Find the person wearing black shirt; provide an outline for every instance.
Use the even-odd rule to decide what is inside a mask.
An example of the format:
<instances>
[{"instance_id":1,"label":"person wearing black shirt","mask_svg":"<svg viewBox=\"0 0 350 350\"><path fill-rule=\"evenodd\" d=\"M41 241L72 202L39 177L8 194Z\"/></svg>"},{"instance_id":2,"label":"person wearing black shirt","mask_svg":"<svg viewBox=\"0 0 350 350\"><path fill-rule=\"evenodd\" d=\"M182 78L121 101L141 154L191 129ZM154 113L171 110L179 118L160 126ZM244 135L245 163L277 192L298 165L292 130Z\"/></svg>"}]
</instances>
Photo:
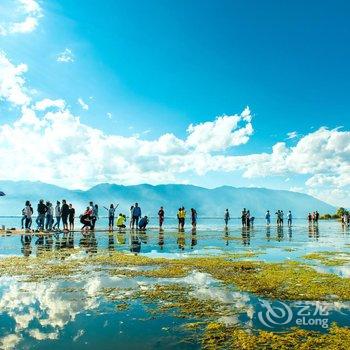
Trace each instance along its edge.
<instances>
[{"instance_id":1,"label":"person wearing black shirt","mask_svg":"<svg viewBox=\"0 0 350 350\"><path fill-rule=\"evenodd\" d=\"M159 212L158 210L159 223L159 227L161 230L164 221L164 217L165 215L163 207L160 207Z\"/></svg>"},{"instance_id":2,"label":"person wearing black shirt","mask_svg":"<svg viewBox=\"0 0 350 350\"><path fill-rule=\"evenodd\" d=\"M36 222L38 226L38 230L43 230L44 228L45 215L47 211L47 208L45 204L44 205L44 200L41 199L38 204L37 209L38 215L36 221Z\"/></svg>"},{"instance_id":3,"label":"person wearing black shirt","mask_svg":"<svg viewBox=\"0 0 350 350\"><path fill-rule=\"evenodd\" d=\"M68 203L67 205L66 200L62 200L61 216L64 230L68 230L68 224L69 208Z\"/></svg>"},{"instance_id":4,"label":"person wearing black shirt","mask_svg":"<svg viewBox=\"0 0 350 350\"><path fill-rule=\"evenodd\" d=\"M87 207L86 211L84 213L80 218L80 221L83 225L84 226L80 229L83 231L88 232L88 231L91 227L91 212L90 207Z\"/></svg>"},{"instance_id":5,"label":"person wearing black shirt","mask_svg":"<svg viewBox=\"0 0 350 350\"><path fill-rule=\"evenodd\" d=\"M75 210L72 205L73 204L69 204L69 229L70 231L74 231L74 224Z\"/></svg>"}]
</instances>

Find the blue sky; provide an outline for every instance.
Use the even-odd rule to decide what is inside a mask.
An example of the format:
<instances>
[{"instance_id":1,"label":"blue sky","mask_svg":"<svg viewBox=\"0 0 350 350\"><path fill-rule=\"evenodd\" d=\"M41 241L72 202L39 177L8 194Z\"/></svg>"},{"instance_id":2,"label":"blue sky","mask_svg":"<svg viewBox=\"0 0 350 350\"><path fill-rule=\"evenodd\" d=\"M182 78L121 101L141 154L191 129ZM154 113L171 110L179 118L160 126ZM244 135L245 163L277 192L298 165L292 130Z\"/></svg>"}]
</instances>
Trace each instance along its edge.
<instances>
[{"instance_id":1,"label":"blue sky","mask_svg":"<svg viewBox=\"0 0 350 350\"><path fill-rule=\"evenodd\" d=\"M63 99L72 114L80 117L81 123L109 135L118 135L128 138L136 134L140 139L152 142L168 132L180 139L186 139L188 126L215 120L216 116L240 114L246 106L250 107L254 132L249 135L249 141L220 149L222 156L247 156L272 152L272 146L283 141L290 152L306 135L312 135L323 126L334 132L324 134L326 141L335 136L341 139L349 128L348 120L350 83L349 48L350 30L348 16L350 5L347 1L106 1L98 5L92 0L58 1L6 0L0 9L5 15L4 28L29 16L37 16L37 26L26 31L9 33L0 37L1 48L13 65L26 64L28 68L24 74L31 101ZM297 189L315 194L324 199L330 195L328 185L330 180L337 193L348 193L348 172L340 186L333 176L344 176L344 168L335 173L325 168L314 172L303 165L289 173L287 163L282 171L245 176L242 170L175 171L173 180L212 187L226 184L240 186L262 186L286 189ZM12 123L19 117L18 108L3 98L0 107L2 123ZM23 5L39 4L40 12L23 12ZM57 59L64 50L73 59L63 62ZM318 180L310 186L304 183L315 175ZM350 158L347 152L340 155L341 162ZM315 148L316 154L328 148L324 143L322 150ZM82 100L88 107L82 108L77 99ZM290 131L295 136L287 140ZM55 182L55 178L49 177L48 182ZM215 149L211 154L218 155Z\"/></svg>"}]
</instances>

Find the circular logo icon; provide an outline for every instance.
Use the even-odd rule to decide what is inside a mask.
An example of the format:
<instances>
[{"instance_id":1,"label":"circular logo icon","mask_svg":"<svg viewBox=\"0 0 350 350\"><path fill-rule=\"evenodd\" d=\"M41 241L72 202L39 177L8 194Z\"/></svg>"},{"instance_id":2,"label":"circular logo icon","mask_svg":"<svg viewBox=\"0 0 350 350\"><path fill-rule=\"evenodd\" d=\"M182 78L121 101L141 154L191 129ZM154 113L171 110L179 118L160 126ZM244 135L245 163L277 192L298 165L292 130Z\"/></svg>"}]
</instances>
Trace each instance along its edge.
<instances>
[{"instance_id":1,"label":"circular logo icon","mask_svg":"<svg viewBox=\"0 0 350 350\"><path fill-rule=\"evenodd\" d=\"M261 306L265 309L258 312L258 318L261 323L265 326L271 328L277 325L286 325L291 321L293 317L293 313L290 307L284 303L279 301L275 302L273 306L270 302L264 300L260 300Z\"/></svg>"}]
</instances>

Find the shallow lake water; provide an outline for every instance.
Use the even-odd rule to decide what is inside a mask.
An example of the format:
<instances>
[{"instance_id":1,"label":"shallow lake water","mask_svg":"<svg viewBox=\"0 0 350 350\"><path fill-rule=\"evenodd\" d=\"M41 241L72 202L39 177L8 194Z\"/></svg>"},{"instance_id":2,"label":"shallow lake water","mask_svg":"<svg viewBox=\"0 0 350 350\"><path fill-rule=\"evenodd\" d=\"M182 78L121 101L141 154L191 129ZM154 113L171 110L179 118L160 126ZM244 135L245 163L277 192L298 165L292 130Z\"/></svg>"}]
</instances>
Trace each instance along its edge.
<instances>
[{"instance_id":1,"label":"shallow lake water","mask_svg":"<svg viewBox=\"0 0 350 350\"><path fill-rule=\"evenodd\" d=\"M156 278L110 275L104 270L94 270L87 267L85 272L66 279L62 278L33 281L8 275L0 276L0 341L3 348L30 349L57 349L61 348L86 349L110 349L118 347L132 349L201 349L200 332L187 329L184 324L196 321L196 318L180 318L172 312L157 312L157 305L129 296L132 291L146 289L160 281ZM240 258L268 262L299 261L309 264L319 272L330 273L346 278L350 277L350 261L340 266L326 266L303 258L307 253L329 251L350 252L350 231L335 221L322 221L317 225L309 225L305 220L296 219L291 228L274 226L266 227L263 220L257 219L255 225L249 231L240 227L238 220L232 220L226 230L221 219L201 219L195 232L188 226L184 232L178 232L175 221L168 220L163 232L158 230L154 218L146 232L97 232L86 237L79 232L69 234L60 232L45 236L12 234L3 234L0 238L0 256L4 258L14 256L24 256L33 259L45 252L65 250L67 259L98 254L109 254L112 250L149 257L182 258L253 252L255 256ZM193 297L228 303L234 312L220 321L231 324L239 324L246 328L282 331L294 326L326 332L331 323L335 321L342 326L350 326L350 302L295 301L282 303L278 300L270 300L223 285L206 273L193 270L185 277L162 279L162 283L178 283L191 286ZM0 224L9 227L19 227L20 218L3 218ZM107 298L101 291L111 287L117 292L113 299ZM128 309L116 309L116 302L129 300ZM98 224L98 228L106 228L106 219L102 218Z\"/></svg>"}]
</instances>

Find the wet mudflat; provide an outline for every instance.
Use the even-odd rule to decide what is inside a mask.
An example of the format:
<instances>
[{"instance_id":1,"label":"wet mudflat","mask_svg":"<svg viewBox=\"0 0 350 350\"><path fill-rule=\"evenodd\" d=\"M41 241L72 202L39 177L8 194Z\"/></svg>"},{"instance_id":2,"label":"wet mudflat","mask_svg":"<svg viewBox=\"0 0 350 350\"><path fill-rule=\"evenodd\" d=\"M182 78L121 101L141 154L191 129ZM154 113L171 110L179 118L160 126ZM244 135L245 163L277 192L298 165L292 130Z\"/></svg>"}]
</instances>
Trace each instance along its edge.
<instances>
[{"instance_id":1,"label":"wet mudflat","mask_svg":"<svg viewBox=\"0 0 350 350\"><path fill-rule=\"evenodd\" d=\"M242 229L235 221L226 231L220 223L207 220L194 231L189 228L183 232L178 232L175 225L170 225L162 231L152 228L143 233L135 231L115 232L98 232L84 236L80 233L26 234L5 234L0 237L0 341L3 348L30 349L62 348L87 349L93 348L110 349L120 346L129 348L190 349L227 347L247 349L280 347L304 348L348 348L350 341L350 263L350 231L335 221L326 221L310 226L303 220L297 220L292 228L266 227L259 219L253 229ZM16 218L6 218L1 222L8 227L16 226Z\"/></svg>"}]
</instances>

